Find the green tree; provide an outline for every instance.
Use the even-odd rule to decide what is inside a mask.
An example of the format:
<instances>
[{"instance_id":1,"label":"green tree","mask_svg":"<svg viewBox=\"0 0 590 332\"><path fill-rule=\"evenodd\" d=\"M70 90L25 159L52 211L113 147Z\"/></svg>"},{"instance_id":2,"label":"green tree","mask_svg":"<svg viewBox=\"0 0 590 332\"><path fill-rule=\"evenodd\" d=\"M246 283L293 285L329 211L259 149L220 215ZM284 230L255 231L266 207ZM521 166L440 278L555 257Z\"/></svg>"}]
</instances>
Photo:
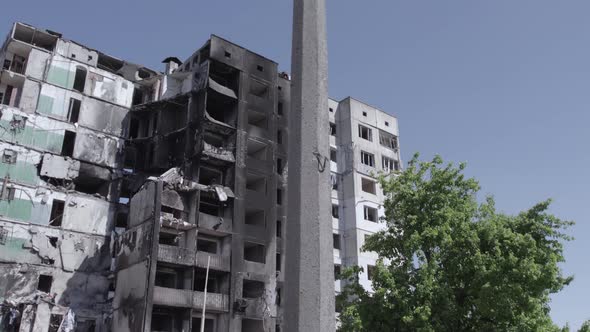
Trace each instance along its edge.
<instances>
[{"instance_id":1,"label":"green tree","mask_svg":"<svg viewBox=\"0 0 590 332\"><path fill-rule=\"evenodd\" d=\"M385 195L385 215L386 229L368 238L363 249L377 253L380 257L372 277L373 293L366 290L358 283L358 275L362 268L356 267L343 271L344 289L337 299L337 304L340 309L340 331L561 331L549 317L549 295L559 291L573 279L563 275L558 263L563 262L563 242L571 239L563 232L572 222L562 220L548 213L549 200L537 204L525 211L513 216L496 211L493 198L489 197L482 203L478 203L476 196L480 188L477 181L462 174L466 165L444 164L438 155L430 162L419 161L416 154L405 170L394 177L381 177L380 181Z\"/></svg>"}]
</instances>

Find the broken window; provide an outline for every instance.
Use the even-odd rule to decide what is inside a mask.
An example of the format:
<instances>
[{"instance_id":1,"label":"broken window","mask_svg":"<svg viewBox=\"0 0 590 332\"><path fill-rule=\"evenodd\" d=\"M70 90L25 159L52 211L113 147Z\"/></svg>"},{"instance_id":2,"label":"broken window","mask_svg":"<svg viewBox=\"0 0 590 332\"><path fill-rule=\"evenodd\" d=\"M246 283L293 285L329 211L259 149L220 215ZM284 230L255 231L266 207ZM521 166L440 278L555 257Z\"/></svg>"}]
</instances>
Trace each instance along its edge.
<instances>
[{"instance_id":1,"label":"broken window","mask_svg":"<svg viewBox=\"0 0 590 332\"><path fill-rule=\"evenodd\" d=\"M71 131L66 130L64 136L62 147L61 155L64 156L69 157L73 157L73 154L75 145L76 133Z\"/></svg>"},{"instance_id":2,"label":"broken window","mask_svg":"<svg viewBox=\"0 0 590 332\"><path fill-rule=\"evenodd\" d=\"M220 293L220 287L222 275L216 271L210 270L209 275L207 281L207 293ZM195 268L195 278L193 286L193 290L201 292L204 292L205 288L206 270L201 268Z\"/></svg>"},{"instance_id":3,"label":"broken window","mask_svg":"<svg viewBox=\"0 0 590 332\"><path fill-rule=\"evenodd\" d=\"M10 102L11 100L14 87L10 85L7 85L5 91L3 95L2 104L11 106L10 105Z\"/></svg>"},{"instance_id":4,"label":"broken window","mask_svg":"<svg viewBox=\"0 0 590 332\"><path fill-rule=\"evenodd\" d=\"M364 206L364 219L368 221L375 222L379 221L378 220L378 213L377 209L368 206Z\"/></svg>"},{"instance_id":5,"label":"broken window","mask_svg":"<svg viewBox=\"0 0 590 332\"><path fill-rule=\"evenodd\" d=\"M361 181L361 185L362 191L367 193L376 194L376 185L375 181L366 178L362 178Z\"/></svg>"},{"instance_id":6,"label":"broken window","mask_svg":"<svg viewBox=\"0 0 590 332\"><path fill-rule=\"evenodd\" d=\"M173 331L174 320L173 317L168 314L162 313L154 313L152 314L151 325L151 331L165 332L169 332Z\"/></svg>"},{"instance_id":7,"label":"broken window","mask_svg":"<svg viewBox=\"0 0 590 332\"><path fill-rule=\"evenodd\" d=\"M47 331L48 332L58 332L59 329L63 319L63 315L55 314L51 314L49 323L49 327Z\"/></svg>"},{"instance_id":8,"label":"broken window","mask_svg":"<svg viewBox=\"0 0 590 332\"><path fill-rule=\"evenodd\" d=\"M244 298L252 298L250 299L258 298L263 296L265 291L265 286L264 282L244 279L243 281L242 296Z\"/></svg>"},{"instance_id":9,"label":"broken window","mask_svg":"<svg viewBox=\"0 0 590 332\"><path fill-rule=\"evenodd\" d=\"M120 228L125 228L126 230L127 226L128 212L118 212L117 215L116 219L116 223L115 227Z\"/></svg>"},{"instance_id":10,"label":"broken window","mask_svg":"<svg viewBox=\"0 0 590 332\"><path fill-rule=\"evenodd\" d=\"M340 279L341 271L341 265L339 264L334 264L334 276L335 280L336 280Z\"/></svg>"},{"instance_id":11,"label":"broken window","mask_svg":"<svg viewBox=\"0 0 590 332\"><path fill-rule=\"evenodd\" d=\"M200 197L199 208L199 212L214 216L220 216L221 207L219 201L210 193L201 192Z\"/></svg>"},{"instance_id":12,"label":"broken window","mask_svg":"<svg viewBox=\"0 0 590 332\"><path fill-rule=\"evenodd\" d=\"M16 163L17 156L17 152L13 150L7 149L6 149L3 151L2 162L8 164L12 164Z\"/></svg>"},{"instance_id":13,"label":"broken window","mask_svg":"<svg viewBox=\"0 0 590 332\"><path fill-rule=\"evenodd\" d=\"M276 304L280 306L281 304L281 303L282 295L281 297L282 290L281 288L277 288L276 291ZM278 325L276 325L276 329L275 332L280 332L280 326Z\"/></svg>"},{"instance_id":14,"label":"broken window","mask_svg":"<svg viewBox=\"0 0 590 332\"><path fill-rule=\"evenodd\" d=\"M209 168L202 167L200 168L199 169L199 178L198 182L203 185L209 186L214 185L220 185L223 183L222 180L222 173L216 170Z\"/></svg>"},{"instance_id":15,"label":"broken window","mask_svg":"<svg viewBox=\"0 0 590 332\"><path fill-rule=\"evenodd\" d=\"M245 216L245 221L244 219L245 224L250 225L265 227L266 225L265 214L264 210L256 209L247 207L246 209Z\"/></svg>"},{"instance_id":16,"label":"broken window","mask_svg":"<svg viewBox=\"0 0 590 332\"><path fill-rule=\"evenodd\" d=\"M268 129L268 119L267 115L263 112L251 110L248 110L247 114L248 122L249 125L263 129Z\"/></svg>"},{"instance_id":17,"label":"broken window","mask_svg":"<svg viewBox=\"0 0 590 332\"><path fill-rule=\"evenodd\" d=\"M65 206L65 202L63 200L53 199L50 216L49 225L57 227L61 226L64 213Z\"/></svg>"},{"instance_id":18,"label":"broken window","mask_svg":"<svg viewBox=\"0 0 590 332\"><path fill-rule=\"evenodd\" d=\"M396 136L386 132L382 131L381 130L379 134L380 144L383 146L387 148L392 149L394 150L398 148L398 141Z\"/></svg>"},{"instance_id":19,"label":"broken window","mask_svg":"<svg viewBox=\"0 0 590 332\"><path fill-rule=\"evenodd\" d=\"M78 122L81 105L81 101L77 99L73 98L70 98L68 116L68 121L71 123L76 123Z\"/></svg>"},{"instance_id":20,"label":"broken window","mask_svg":"<svg viewBox=\"0 0 590 332\"><path fill-rule=\"evenodd\" d=\"M282 224L281 220L277 220L276 225L276 236L277 238L281 238L282 236Z\"/></svg>"},{"instance_id":21,"label":"broken window","mask_svg":"<svg viewBox=\"0 0 590 332\"><path fill-rule=\"evenodd\" d=\"M277 174L282 175L283 171L283 163L281 158L277 158Z\"/></svg>"},{"instance_id":22,"label":"broken window","mask_svg":"<svg viewBox=\"0 0 590 332\"><path fill-rule=\"evenodd\" d=\"M335 233L333 235L333 248L336 249L340 250L340 235Z\"/></svg>"},{"instance_id":23,"label":"broken window","mask_svg":"<svg viewBox=\"0 0 590 332\"><path fill-rule=\"evenodd\" d=\"M218 252L219 244L217 240L206 237L201 236L197 236L197 251L205 252L213 254L218 254Z\"/></svg>"},{"instance_id":24,"label":"broken window","mask_svg":"<svg viewBox=\"0 0 590 332\"><path fill-rule=\"evenodd\" d=\"M12 62L10 66L10 71L20 74L24 74L26 58L22 56L18 55L14 55Z\"/></svg>"},{"instance_id":25,"label":"broken window","mask_svg":"<svg viewBox=\"0 0 590 332\"><path fill-rule=\"evenodd\" d=\"M331 178L332 190L338 190L338 178L336 174L335 173L331 173L330 176Z\"/></svg>"},{"instance_id":26,"label":"broken window","mask_svg":"<svg viewBox=\"0 0 590 332\"><path fill-rule=\"evenodd\" d=\"M335 218L339 218L339 206L336 204L332 204L332 217Z\"/></svg>"},{"instance_id":27,"label":"broken window","mask_svg":"<svg viewBox=\"0 0 590 332\"><path fill-rule=\"evenodd\" d=\"M182 289L182 284L183 280L182 271L177 270L166 266L161 266L158 262L155 278L155 285L161 287L177 289Z\"/></svg>"},{"instance_id":28,"label":"broken window","mask_svg":"<svg viewBox=\"0 0 590 332\"><path fill-rule=\"evenodd\" d=\"M11 187L5 187L7 188L2 187L2 191L0 195L0 199L3 200L10 201L14 200L16 189L17 188Z\"/></svg>"},{"instance_id":29,"label":"broken window","mask_svg":"<svg viewBox=\"0 0 590 332\"><path fill-rule=\"evenodd\" d=\"M73 88L73 89L82 93L84 92L85 85L86 81L86 76L87 72L86 68L85 68L81 66L77 66L76 68L74 81Z\"/></svg>"},{"instance_id":30,"label":"broken window","mask_svg":"<svg viewBox=\"0 0 590 332\"><path fill-rule=\"evenodd\" d=\"M216 331L215 326L215 319L205 318L204 331L202 332L214 332ZM202 330L200 330L201 322L201 317L196 317L192 319L192 332L198 332Z\"/></svg>"},{"instance_id":31,"label":"broken window","mask_svg":"<svg viewBox=\"0 0 590 332\"><path fill-rule=\"evenodd\" d=\"M281 130L277 130L277 144L283 144L282 136L282 132Z\"/></svg>"},{"instance_id":32,"label":"broken window","mask_svg":"<svg viewBox=\"0 0 590 332\"><path fill-rule=\"evenodd\" d=\"M366 140L371 141L372 141L372 130L369 128L359 124L358 126L359 136L360 137Z\"/></svg>"},{"instance_id":33,"label":"broken window","mask_svg":"<svg viewBox=\"0 0 590 332\"><path fill-rule=\"evenodd\" d=\"M281 259L281 255L282 254L278 253L276 255L276 271L281 271L281 265L282 261Z\"/></svg>"},{"instance_id":34,"label":"broken window","mask_svg":"<svg viewBox=\"0 0 590 332\"><path fill-rule=\"evenodd\" d=\"M169 233L162 231L159 234L159 244L173 246L178 246L178 236L177 234Z\"/></svg>"},{"instance_id":35,"label":"broken window","mask_svg":"<svg viewBox=\"0 0 590 332\"><path fill-rule=\"evenodd\" d=\"M330 135L332 136L336 136L336 124L332 122L329 123L330 131Z\"/></svg>"},{"instance_id":36,"label":"broken window","mask_svg":"<svg viewBox=\"0 0 590 332\"><path fill-rule=\"evenodd\" d=\"M397 169L395 165L395 161L393 159L383 156L382 157L382 167L384 171L389 172Z\"/></svg>"},{"instance_id":37,"label":"broken window","mask_svg":"<svg viewBox=\"0 0 590 332\"><path fill-rule=\"evenodd\" d=\"M363 151L361 151L361 163L368 166L373 167L375 166L374 157L374 155L370 153Z\"/></svg>"},{"instance_id":38,"label":"broken window","mask_svg":"<svg viewBox=\"0 0 590 332\"><path fill-rule=\"evenodd\" d=\"M257 70L261 72L265 71L264 70L264 67L261 65L257 65Z\"/></svg>"},{"instance_id":39,"label":"broken window","mask_svg":"<svg viewBox=\"0 0 590 332\"><path fill-rule=\"evenodd\" d=\"M330 160L333 162L337 162L337 153L336 149L332 148L330 148Z\"/></svg>"},{"instance_id":40,"label":"broken window","mask_svg":"<svg viewBox=\"0 0 590 332\"><path fill-rule=\"evenodd\" d=\"M283 201L283 193L282 189L277 189L277 197L276 201L277 205L282 205Z\"/></svg>"},{"instance_id":41,"label":"broken window","mask_svg":"<svg viewBox=\"0 0 590 332\"><path fill-rule=\"evenodd\" d=\"M282 102L278 102L277 110L277 114L279 115L283 115L283 104Z\"/></svg>"},{"instance_id":42,"label":"broken window","mask_svg":"<svg viewBox=\"0 0 590 332\"><path fill-rule=\"evenodd\" d=\"M251 242L246 242L245 240L244 245L244 260L261 263L264 264L265 262L265 247L264 245Z\"/></svg>"},{"instance_id":43,"label":"broken window","mask_svg":"<svg viewBox=\"0 0 590 332\"><path fill-rule=\"evenodd\" d=\"M38 290L46 293L50 293L53 280L53 276L47 275L42 274L39 276L37 288Z\"/></svg>"},{"instance_id":44,"label":"broken window","mask_svg":"<svg viewBox=\"0 0 590 332\"><path fill-rule=\"evenodd\" d=\"M266 84L259 81L258 80L250 79L250 87L249 91L250 93L251 94L260 98L267 99L269 94L269 89L267 85Z\"/></svg>"}]
</instances>

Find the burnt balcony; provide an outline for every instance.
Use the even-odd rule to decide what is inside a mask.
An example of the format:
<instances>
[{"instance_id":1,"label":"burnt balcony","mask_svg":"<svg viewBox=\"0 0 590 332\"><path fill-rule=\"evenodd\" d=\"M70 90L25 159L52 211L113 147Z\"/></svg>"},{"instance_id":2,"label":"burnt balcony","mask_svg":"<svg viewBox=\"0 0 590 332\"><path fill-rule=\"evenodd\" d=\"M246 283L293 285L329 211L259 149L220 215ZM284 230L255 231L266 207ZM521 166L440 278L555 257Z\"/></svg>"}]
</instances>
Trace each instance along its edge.
<instances>
[{"instance_id":1,"label":"burnt balcony","mask_svg":"<svg viewBox=\"0 0 590 332\"><path fill-rule=\"evenodd\" d=\"M202 309L204 301L204 292L195 291L183 289L177 289L155 286L153 296L153 304L157 305L173 307L198 309ZM216 312L229 312L229 296L224 294L214 293L207 293L206 306L208 310Z\"/></svg>"},{"instance_id":2,"label":"burnt balcony","mask_svg":"<svg viewBox=\"0 0 590 332\"><path fill-rule=\"evenodd\" d=\"M158 250L158 261L173 264L206 268L208 257L210 257L210 269L227 272L230 271L230 257L206 252L202 252L174 246L160 244Z\"/></svg>"}]
</instances>

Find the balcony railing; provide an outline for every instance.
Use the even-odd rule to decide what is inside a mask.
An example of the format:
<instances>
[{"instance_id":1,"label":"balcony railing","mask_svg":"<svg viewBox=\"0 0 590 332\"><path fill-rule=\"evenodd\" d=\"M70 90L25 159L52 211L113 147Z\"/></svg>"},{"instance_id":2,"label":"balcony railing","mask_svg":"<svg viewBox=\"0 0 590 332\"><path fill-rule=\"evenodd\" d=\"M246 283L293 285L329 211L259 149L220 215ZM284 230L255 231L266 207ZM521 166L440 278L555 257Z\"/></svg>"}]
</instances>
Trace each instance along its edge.
<instances>
[{"instance_id":1,"label":"balcony railing","mask_svg":"<svg viewBox=\"0 0 590 332\"><path fill-rule=\"evenodd\" d=\"M158 254L158 261L174 264L189 266L197 266L203 268L207 268L207 256L211 257L210 262L210 269L227 272L230 271L230 257L222 255L185 249L178 247L166 245L159 245Z\"/></svg>"},{"instance_id":2,"label":"balcony railing","mask_svg":"<svg viewBox=\"0 0 590 332\"><path fill-rule=\"evenodd\" d=\"M203 305L204 293L190 290L168 288L157 286L154 287L153 303L157 305L186 308L201 309ZM207 297L206 306L207 310L223 312L229 312L229 299L228 295L216 293L207 293Z\"/></svg>"}]
</instances>

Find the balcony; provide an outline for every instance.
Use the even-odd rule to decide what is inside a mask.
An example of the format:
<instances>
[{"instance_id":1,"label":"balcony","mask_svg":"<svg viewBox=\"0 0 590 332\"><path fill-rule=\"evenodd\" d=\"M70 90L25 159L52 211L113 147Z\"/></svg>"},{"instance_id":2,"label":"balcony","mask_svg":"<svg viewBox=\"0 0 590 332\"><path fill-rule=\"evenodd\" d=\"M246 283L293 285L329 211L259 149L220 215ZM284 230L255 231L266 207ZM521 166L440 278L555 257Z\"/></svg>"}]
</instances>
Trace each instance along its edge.
<instances>
[{"instance_id":1,"label":"balcony","mask_svg":"<svg viewBox=\"0 0 590 332\"><path fill-rule=\"evenodd\" d=\"M203 146L203 155L212 158L226 162L233 163L235 162L235 158L232 150L221 147L217 147L204 141Z\"/></svg>"},{"instance_id":2,"label":"balcony","mask_svg":"<svg viewBox=\"0 0 590 332\"><path fill-rule=\"evenodd\" d=\"M156 286L154 287L153 302L155 305L159 305L173 307L199 309L203 308L204 292L197 292L190 290L168 288ZM207 310L221 312L229 312L229 299L228 295L215 293L208 293L207 296L206 306Z\"/></svg>"},{"instance_id":3,"label":"balcony","mask_svg":"<svg viewBox=\"0 0 590 332\"><path fill-rule=\"evenodd\" d=\"M198 227L219 233L232 233L232 223L231 219L215 216L201 212L199 214Z\"/></svg>"},{"instance_id":4,"label":"balcony","mask_svg":"<svg viewBox=\"0 0 590 332\"><path fill-rule=\"evenodd\" d=\"M230 270L230 257L216 254L191 250L168 245L159 245L158 254L158 261L173 264L189 266L197 266L206 269L208 256L211 257L210 262L210 269L215 270L229 272Z\"/></svg>"}]
</instances>

